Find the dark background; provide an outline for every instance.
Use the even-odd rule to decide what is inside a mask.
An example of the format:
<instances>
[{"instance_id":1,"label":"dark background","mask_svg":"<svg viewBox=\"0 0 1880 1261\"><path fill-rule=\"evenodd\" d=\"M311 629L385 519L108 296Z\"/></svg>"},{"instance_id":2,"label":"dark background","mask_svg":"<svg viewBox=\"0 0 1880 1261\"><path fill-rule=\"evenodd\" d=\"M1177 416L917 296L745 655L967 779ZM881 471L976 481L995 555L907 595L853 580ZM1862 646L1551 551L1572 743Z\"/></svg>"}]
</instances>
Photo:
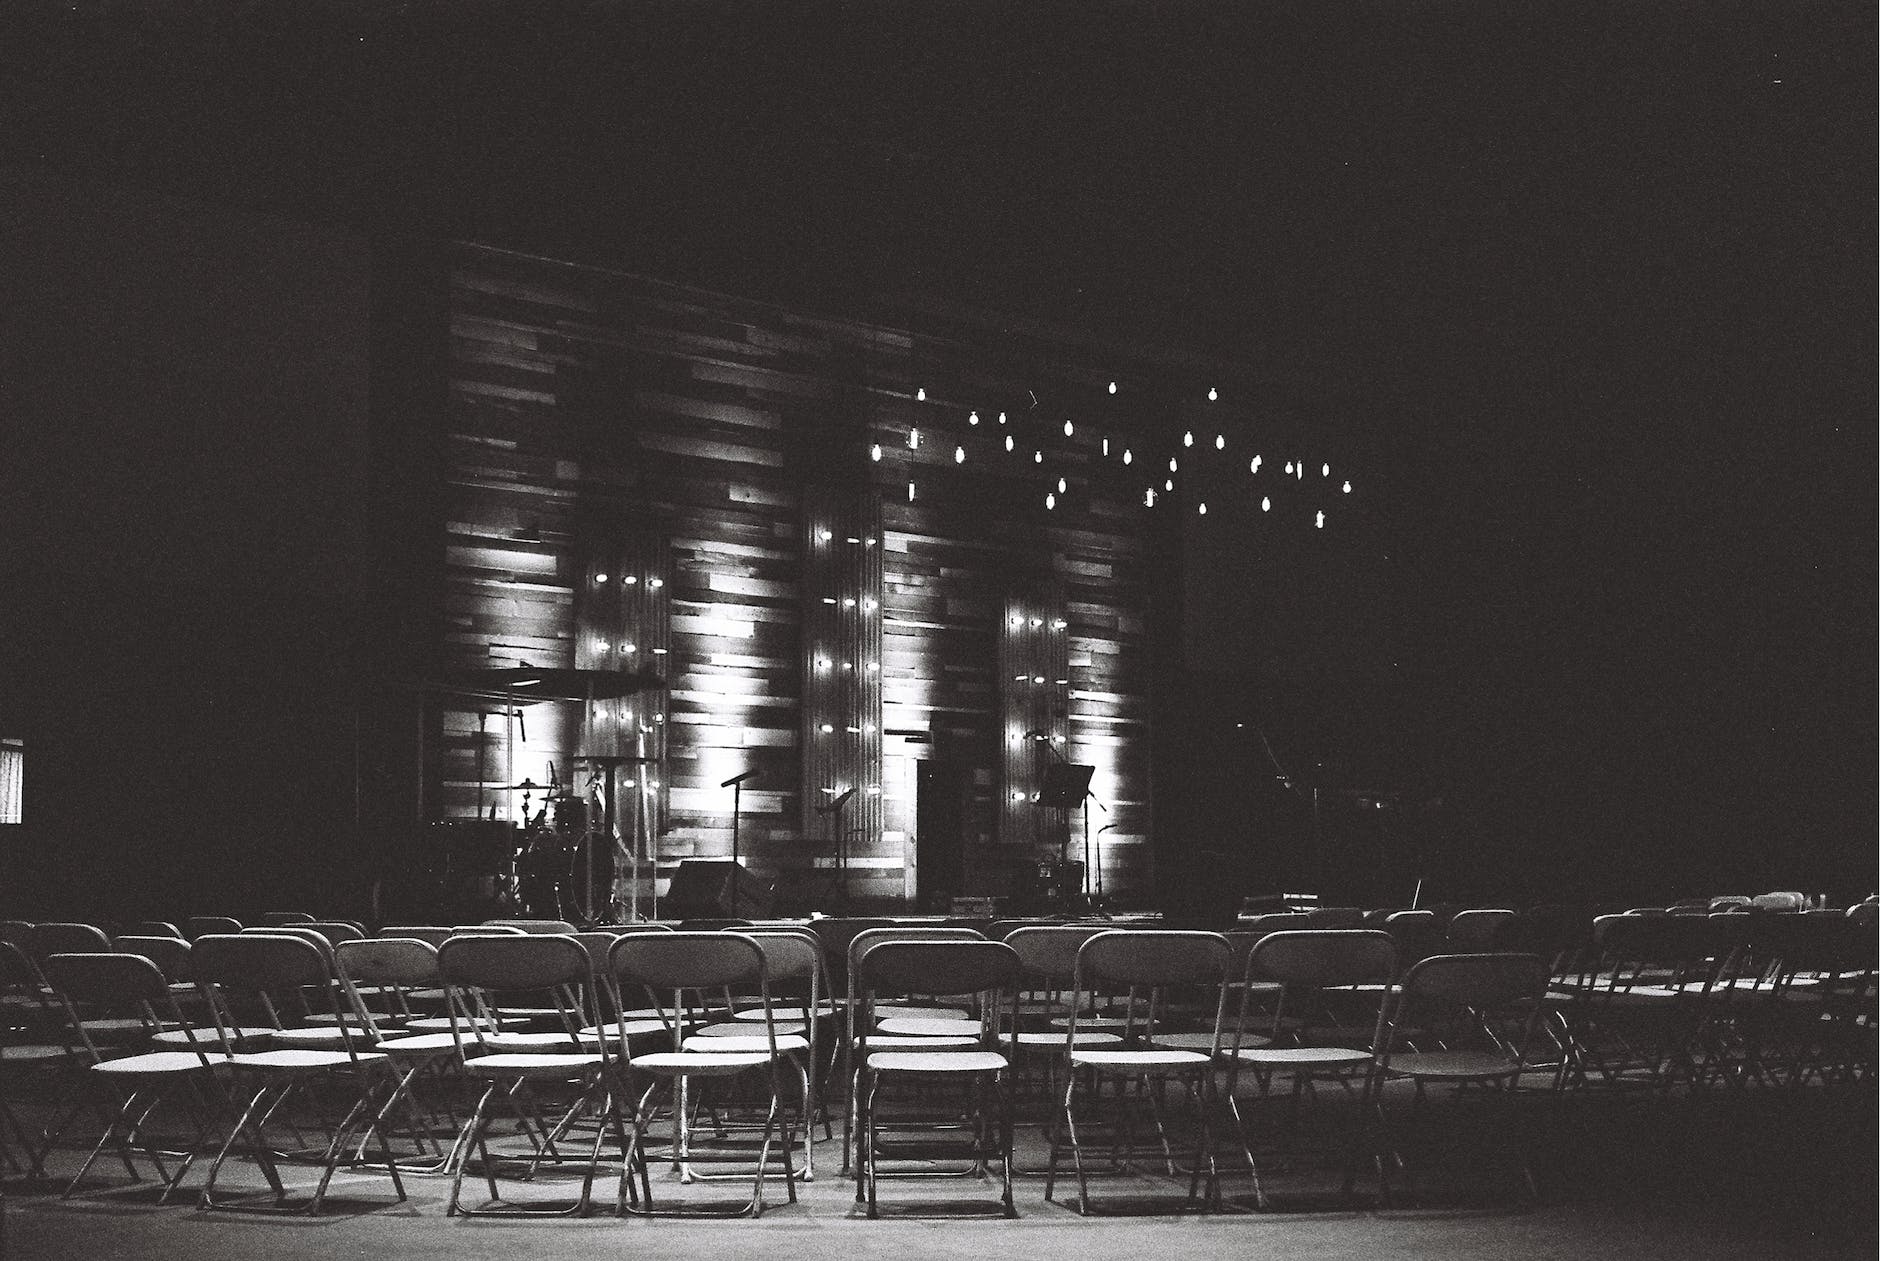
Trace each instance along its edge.
<instances>
[{"instance_id":1,"label":"dark background","mask_svg":"<svg viewBox=\"0 0 1880 1261\"><path fill-rule=\"evenodd\" d=\"M179 757L223 758L242 783L272 776L348 721L315 664L342 661L360 624L361 523L336 506L361 482L362 366L334 328L364 329L360 274L396 240L464 237L825 309L867 313L964 303L1238 366L1361 474L1364 505L1336 546L1269 555L1249 545L1244 503L1187 526L1189 654L1172 693L1190 773L1157 794L1185 845L1246 860L1249 887L1306 878L1372 901L1403 900L1417 875L1454 897L1658 897L1784 885L1859 897L1875 885L1875 22L1871 4L659 4L33 3L0 16L10 273L37 279L5 308L9 426L26 439L6 467L10 710L46 748L48 713L111 694L98 720L152 747L122 783L142 784ZM205 221L197 271L142 265L120 293L87 260L151 256L135 237L84 247L86 216L46 215L49 204L153 217L152 241ZM261 833L348 827L325 782L282 786ZM100 778L95 827L114 828L156 799ZM165 327L196 357L187 388L148 336ZM151 551L152 524L189 524L200 551ZM202 716L208 678L251 725ZM176 445L176 424L210 425L207 441ZM109 469L151 471L139 498ZM112 400L152 398L142 422Z\"/></svg>"}]
</instances>

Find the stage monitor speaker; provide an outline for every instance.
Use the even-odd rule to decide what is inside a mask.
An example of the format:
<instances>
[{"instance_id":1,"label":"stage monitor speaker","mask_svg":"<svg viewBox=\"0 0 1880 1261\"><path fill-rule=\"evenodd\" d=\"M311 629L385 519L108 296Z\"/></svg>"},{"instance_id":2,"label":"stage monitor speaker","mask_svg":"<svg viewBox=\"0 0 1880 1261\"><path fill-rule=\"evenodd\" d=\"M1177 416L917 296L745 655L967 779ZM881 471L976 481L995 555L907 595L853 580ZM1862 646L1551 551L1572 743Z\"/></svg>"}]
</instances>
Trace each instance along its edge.
<instances>
[{"instance_id":1,"label":"stage monitor speaker","mask_svg":"<svg viewBox=\"0 0 1880 1261\"><path fill-rule=\"evenodd\" d=\"M662 918L763 918L770 914L775 889L774 882L755 875L732 859L687 859L681 861L661 902Z\"/></svg>"}]
</instances>

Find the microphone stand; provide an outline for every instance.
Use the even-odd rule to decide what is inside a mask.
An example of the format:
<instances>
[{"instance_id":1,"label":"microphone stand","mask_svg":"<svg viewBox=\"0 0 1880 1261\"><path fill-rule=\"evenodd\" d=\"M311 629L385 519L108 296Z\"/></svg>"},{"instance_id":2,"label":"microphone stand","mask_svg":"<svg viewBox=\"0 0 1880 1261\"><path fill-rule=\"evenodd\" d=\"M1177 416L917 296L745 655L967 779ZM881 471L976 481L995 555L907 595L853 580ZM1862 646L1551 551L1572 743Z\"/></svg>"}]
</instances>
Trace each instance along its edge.
<instances>
[{"instance_id":1,"label":"microphone stand","mask_svg":"<svg viewBox=\"0 0 1880 1261\"><path fill-rule=\"evenodd\" d=\"M1103 899L1103 888L1100 850L1093 863L1092 842L1090 828L1089 804L1095 802L1107 815L1109 811L1087 786L1079 802L1082 816L1083 836L1082 852L1085 869L1085 887L1081 892L1095 903ZM1027 732L1025 738L1041 744L1051 758L1061 765L1074 765L1059 753L1049 735L1043 732ZM1068 850L1070 835L1067 819L1064 839L1060 848L1060 863ZM1107 824L1098 833L1109 829L1115 824Z\"/></svg>"},{"instance_id":2,"label":"microphone stand","mask_svg":"<svg viewBox=\"0 0 1880 1261\"><path fill-rule=\"evenodd\" d=\"M730 787L733 791L733 820L731 854L732 864L729 888L730 913L735 916L741 905L739 894L739 878L741 873L740 854L740 826L741 786L743 782L754 777L758 771L750 769L722 782L721 787Z\"/></svg>"},{"instance_id":3,"label":"microphone stand","mask_svg":"<svg viewBox=\"0 0 1880 1261\"><path fill-rule=\"evenodd\" d=\"M834 842L836 869L824 886L821 896L828 897L832 886L835 890L833 905L838 914L846 916L849 912L849 891L847 850L849 833L842 828L842 812L856 792L851 788L844 791L822 806L815 807L815 813L831 817L830 828Z\"/></svg>"}]
</instances>

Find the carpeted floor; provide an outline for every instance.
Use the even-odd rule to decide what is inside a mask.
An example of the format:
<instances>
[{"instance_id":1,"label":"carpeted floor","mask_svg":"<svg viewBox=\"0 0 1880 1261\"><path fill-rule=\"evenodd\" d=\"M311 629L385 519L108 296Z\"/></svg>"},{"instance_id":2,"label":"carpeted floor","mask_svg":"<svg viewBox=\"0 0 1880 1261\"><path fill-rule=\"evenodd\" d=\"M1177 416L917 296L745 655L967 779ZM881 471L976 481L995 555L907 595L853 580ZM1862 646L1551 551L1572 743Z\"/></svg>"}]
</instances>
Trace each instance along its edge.
<instances>
[{"instance_id":1,"label":"carpeted floor","mask_svg":"<svg viewBox=\"0 0 1880 1261\"><path fill-rule=\"evenodd\" d=\"M1525 1099L1518 1122L1542 1185L1539 1204L1524 1205L1508 1165L1484 1164L1464 1140L1468 1129L1435 1114L1432 1132L1442 1136L1413 1197L1384 1209L1374 1203L1375 1180L1360 1180L1360 1203L1339 1202L1336 1170L1320 1162L1262 1161L1276 1212L1255 1213L1244 1168L1224 1178L1225 1212L1084 1218L1067 1207L1074 1183L1045 1202L1042 1177L1018 1180L1018 1221L967 1215L995 1208L996 1185L961 1179L910 1179L882 1183L883 1221L865 1221L853 1209L853 1185L837 1172L840 1141L819 1143L817 1177L791 1206L774 1180L762 1219L707 1222L644 1220L469 1221L444 1215L449 1183L438 1176L408 1176L409 1201L393 1203L383 1173L343 1175L319 1218L280 1218L199 1212L193 1201L156 1208L149 1186L125 1182L122 1165L105 1166L70 1200L15 1178L4 1185L3 1257L10 1261L123 1258L289 1261L302 1257L495 1258L511 1261L580 1256L654 1256L675 1261L831 1254L946 1258L1174 1259L1271 1255L1294 1261L1395 1258L1567 1259L1870 1258L1876 1253L1876 1117L1872 1087L1815 1088L1665 1100L1594 1095ZM1146 1196L1178 1204L1184 1184L1130 1172L1093 1180L1092 1195L1117 1208L1147 1209ZM1045 1155L1035 1130L1020 1129L1020 1165L1036 1166ZM52 1153L51 1173L69 1175L81 1154L74 1140ZM1284 1115L1277 1108L1255 1119L1263 1131L1280 1138ZM1307 1125L1335 1129L1337 1103L1327 1103ZM716 1186L662 1189L689 1197L733 1194ZM614 1183L604 1175L596 1193L611 1208Z\"/></svg>"}]
</instances>

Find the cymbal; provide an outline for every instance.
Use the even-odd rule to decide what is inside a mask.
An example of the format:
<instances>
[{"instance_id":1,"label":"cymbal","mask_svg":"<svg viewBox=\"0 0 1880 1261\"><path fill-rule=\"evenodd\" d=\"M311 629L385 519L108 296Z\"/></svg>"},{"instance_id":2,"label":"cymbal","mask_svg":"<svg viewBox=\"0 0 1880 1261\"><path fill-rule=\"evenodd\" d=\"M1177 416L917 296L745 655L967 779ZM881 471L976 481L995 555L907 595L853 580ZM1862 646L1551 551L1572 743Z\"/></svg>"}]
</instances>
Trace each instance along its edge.
<instances>
[{"instance_id":1,"label":"cymbal","mask_svg":"<svg viewBox=\"0 0 1880 1261\"><path fill-rule=\"evenodd\" d=\"M554 699L566 700L613 699L634 695L653 685L656 679L649 673L593 669L547 668L525 667L468 671L461 678L467 685L513 694L517 700Z\"/></svg>"},{"instance_id":2,"label":"cymbal","mask_svg":"<svg viewBox=\"0 0 1880 1261\"><path fill-rule=\"evenodd\" d=\"M572 759L573 763L605 766L624 764L647 764L656 763L659 759L652 757L636 757L609 755L595 755L591 756L578 756Z\"/></svg>"}]
</instances>

